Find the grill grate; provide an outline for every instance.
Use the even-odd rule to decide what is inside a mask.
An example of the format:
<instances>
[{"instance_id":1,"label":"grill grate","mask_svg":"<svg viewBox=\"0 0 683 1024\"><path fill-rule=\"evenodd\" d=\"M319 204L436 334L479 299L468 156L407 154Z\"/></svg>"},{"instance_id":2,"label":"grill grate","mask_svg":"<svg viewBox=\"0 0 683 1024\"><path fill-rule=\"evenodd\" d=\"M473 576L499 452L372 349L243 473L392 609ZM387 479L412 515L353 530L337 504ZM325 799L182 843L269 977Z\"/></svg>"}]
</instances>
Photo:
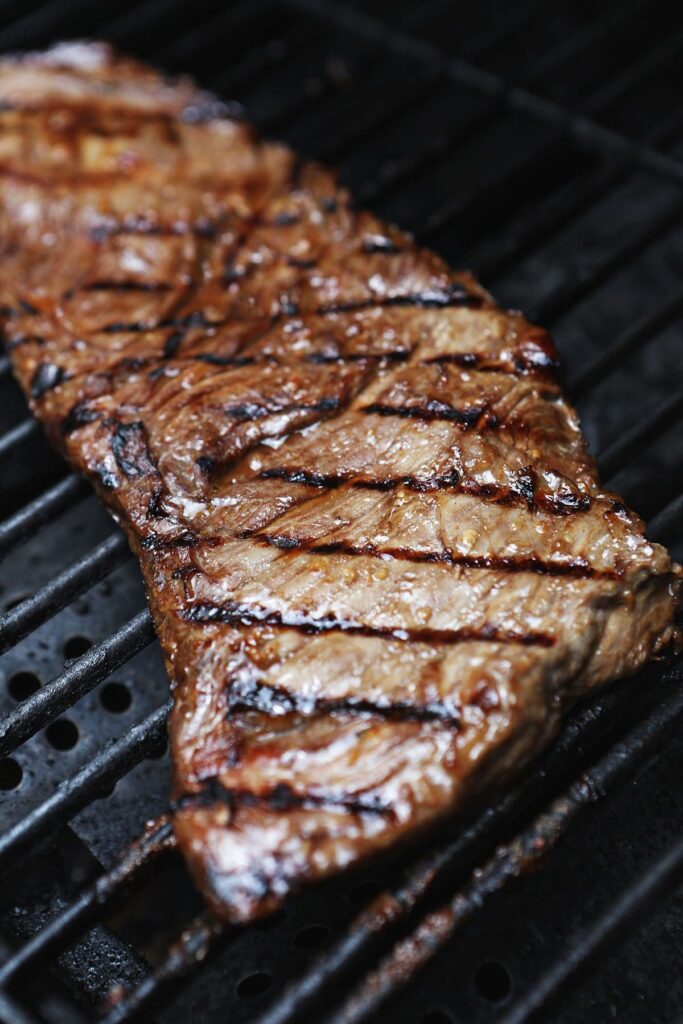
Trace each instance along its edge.
<instances>
[{"instance_id":1,"label":"grill grate","mask_svg":"<svg viewBox=\"0 0 683 1024\"><path fill-rule=\"evenodd\" d=\"M135 567L122 540L83 483L67 474L30 419L4 359L0 364L0 471L10 484L1 498L0 553L5 555L0 633L4 687L0 688L0 869L5 875L0 915L0 1021L14 1022L241 1020L384 1020L442 1024L461 1020L522 1022L554 1003L553 1020L641 1020L643 1000L662 1021L683 1009L683 984L671 970L671 944L683 933L683 905L674 892L683 874L680 784L681 667L652 668L576 710L552 751L502 800L422 852L303 893L283 914L240 931L219 929L205 917L174 849L165 811L169 768L164 753L167 686ZM513 6L436 0L333 4L331 0L192 0L15 3L0 5L0 49L37 46L74 34L98 35L237 98L260 127L318 158L335 161L359 198L443 252L455 265L470 265L496 294L552 327L604 479L651 519L650 535L682 552L682 393L670 378L682 361L680 270L683 253L683 118L678 107L683 26L664 1L596 4L523 0ZM670 896L666 914L635 937L635 926L663 895ZM601 958L599 976L580 973ZM542 856L544 872L523 877Z\"/></svg>"}]
</instances>

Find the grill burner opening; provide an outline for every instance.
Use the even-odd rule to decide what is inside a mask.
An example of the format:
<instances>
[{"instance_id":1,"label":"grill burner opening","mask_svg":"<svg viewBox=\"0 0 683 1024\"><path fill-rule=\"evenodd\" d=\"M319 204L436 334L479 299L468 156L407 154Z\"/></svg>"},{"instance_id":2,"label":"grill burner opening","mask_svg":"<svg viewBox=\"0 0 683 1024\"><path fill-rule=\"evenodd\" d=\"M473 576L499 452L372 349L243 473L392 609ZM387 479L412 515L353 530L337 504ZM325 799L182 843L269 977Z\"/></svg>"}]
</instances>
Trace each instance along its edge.
<instances>
[{"instance_id":1,"label":"grill burner opening","mask_svg":"<svg viewBox=\"0 0 683 1024\"><path fill-rule=\"evenodd\" d=\"M168 765L165 736L168 690L139 581L123 540L83 483L71 476L40 434L0 354L0 554L5 556L0 581L0 1021L23 1022L391 1020L396 1022L640 1020L676 1018L683 1007L683 984L676 969L683 908L677 889L683 876L680 724L683 720L680 662L654 667L576 709L555 747L508 795L420 848L303 894L280 913L242 930L223 931L206 915L180 861L167 819ZM555 334L570 396L575 399L605 481L650 521L650 535L683 556L681 321L680 265L683 252L683 116L680 111L683 26L680 14L662 0L651 3L479 3L300 0L159 0L8 3L0 10L0 50L8 52L77 36L102 37L174 73L186 72L242 106L249 121L307 155L335 163L360 202L411 231L457 266L469 266L502 303L521 308Z\"/></svg>"}]
</instances>

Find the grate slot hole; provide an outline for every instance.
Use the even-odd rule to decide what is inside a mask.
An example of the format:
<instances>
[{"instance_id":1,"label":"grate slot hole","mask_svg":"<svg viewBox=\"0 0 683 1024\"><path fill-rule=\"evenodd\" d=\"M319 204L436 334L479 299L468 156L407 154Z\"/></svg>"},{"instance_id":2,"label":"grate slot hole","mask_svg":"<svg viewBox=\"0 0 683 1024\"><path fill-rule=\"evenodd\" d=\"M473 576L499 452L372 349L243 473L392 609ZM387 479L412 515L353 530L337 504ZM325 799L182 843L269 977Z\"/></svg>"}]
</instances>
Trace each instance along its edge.
<instances>
[{"instance_id":1,"label":"grate slot hole","mask_svg":"<svg viewBox=\"0 0 683 1024\"><path fill-rule=\"evenodd\" d=\"M303 951L311 951L319 947L326 942L330 933L329 927L323 925L315 924L302 929L294 936L293 943L294 947Z\"/></svg>"},{"instance_id":2,"label":"grate slot hole","mask_svg":"<svg viewBox=\"0 0 683 1024\"><path fill-rule=\"evenodd\" d=\"M23 776L23 772L21 767L17 761L12 758L7 757L0 760L0 790L5 791L10 791L18 788L21 783Z\"/></svg>"},{"instance_id":3,"label":"grate slot hole","mask_svg":"<svg viewBox=\"0 0 683 1024\"><path fill-rule=\"evenodd\" d=\"M236 988L236 992L239 998L247 1000L257 998L264 994L269 990L272 984L272 976L266 972L256 972L243 978L238 984Z\"/></svg>"},{"instance_id":4,"label":"grate slot hole","mask_svg":"<svg viewBox=\"0 0 683 1024\"><path fill-rule=\"evenodd\" d=\"M131 694L127 686L122 683L112 681L104 686L100 692L100 701L102 705L107 711L117 714L125 712L130 707L132 700Z\"/></svg>"},{"instance_id":5,"label":"grate slot hole","mask_svg":"<svg viewBox=\"0 0 683 1024\"><path fill-rule=\"evenodd\" d=\"M88 639L82 636L77 636L70 637L65 643L63 649L64 656L67 661L77 659L84 655L92 647L92 642Z\"/></svg>"},{"instance_id":6,"label":"grate slot hole","mask_svg":"<svg viewBox=\"0 0 683 1024\"><path fill-rule=\"evenodd\" d=\"M512 990L512 979L510 973L506 967L497 961L487 961L479 965L475 972L474 981L478 993L487 1001L493 1003L502 1003L509 997Z\"/></svg>"},{"instance_id":7,"label":"grate slot hole","mask_svg":"<svg viewBox=\"0 0 683 1024\"><path fill-rule=\"evenodd\" d=\"M41 684L40 680L34 673L27 671L20 671L11 677L7 683L7 689L11 697L16 701L20 702L28 698L40 688Z\"/></svg>"},{"instance_id":8,"label":"grate slot hole","mask_svg":"<svg viewBox=\"0 0 683 1024\"><path fill-rule=\"evenodd\" d=\"M45 735L48 742L55 750L62 751L67 751L73 749L77 744L79 737L78 729L75 724L68 719L62 718L51 723L45 730Z\"/></svg>"}]
</instances>

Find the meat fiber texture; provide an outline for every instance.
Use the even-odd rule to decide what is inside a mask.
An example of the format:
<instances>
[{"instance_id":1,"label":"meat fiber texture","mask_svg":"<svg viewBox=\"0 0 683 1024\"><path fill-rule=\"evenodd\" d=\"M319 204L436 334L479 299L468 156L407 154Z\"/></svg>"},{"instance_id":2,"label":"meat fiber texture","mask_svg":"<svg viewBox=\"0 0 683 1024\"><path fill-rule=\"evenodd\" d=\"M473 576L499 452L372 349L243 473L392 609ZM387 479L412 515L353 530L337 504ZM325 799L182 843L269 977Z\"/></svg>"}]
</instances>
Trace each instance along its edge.
<instances>
[{"instance_id":1,"label":"meat fiber texture","mask_svg":"<svg viewBox=\"0 0 683 1024\"><path fill-rule=\"evenodd\" d=\"M330 172L260 138L216 98L93 44L69 44L0 63L0 146L4 329L15 373L54 444L92 481L139 557L173 692L170 723L175 831L193 874L215 913L242 922L275 908L291 891L411 838L512 779L555 735L563 712L580 694L637 668L672 644L680 572L663 548L645 539L642 522L600 485L576 418L556 382L556 351L547 333L499 307L467 273L456 273L405 234L356 208Z\"/></svg>"}]
</instances>

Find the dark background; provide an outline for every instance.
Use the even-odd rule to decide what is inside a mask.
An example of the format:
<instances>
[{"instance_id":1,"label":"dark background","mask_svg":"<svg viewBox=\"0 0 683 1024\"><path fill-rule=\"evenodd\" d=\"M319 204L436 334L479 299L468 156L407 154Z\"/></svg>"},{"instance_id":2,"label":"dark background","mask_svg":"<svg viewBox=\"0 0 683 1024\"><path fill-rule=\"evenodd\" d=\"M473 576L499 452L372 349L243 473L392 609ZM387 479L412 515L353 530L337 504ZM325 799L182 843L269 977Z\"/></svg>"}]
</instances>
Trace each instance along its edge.
<instances>
[{"instance_id":1,"label":"dark background","mask_svg":"<svg viewBox=\"0 0 683 1024\"><path fill-rule=\"evenodd\" d=\"M207 86L238 101L261 130L336 166L358 199L479 276L502 303L519 308L553 330L563 359L565 379L610 486L649 519L680 495L683 470L681 427L683 266L683 16L678 5L662 2L438 2L241 2L153 0L143 3L1 0L0 51L31 48L74 36L102 37L171 71L191 73ZM420 1024L494 1021L562 957L578 931L592 922L683 831L683 741L676 739L614 796L584 814L539 872L509 886L468 922L422 972L374 1018ZM154 1018L160 1021L251 1021L291 978L301 974L387 876L375 868L296 899L284 917L240 933ZM63 906L167 803L168 765L166 756L147 758L22 860L0 897L0 928L10 948ZM138 981L199 905L180 864L174 861L113 917L75 944L53 974L43 973L18 995L48 1021L86 1021L113 983ZM47 798L60 783L164 701L168 686L153 644L20 747L10 766L0 762L0 824L7 828ZM676 893L642 930L578 977L546 1017L559 1022L669 1022L683 1012L683 903ZM110 635L144 606L138 572L127 563L9 650L0 663L0 715L60 672L64 665ZM0 606L9 610L112 534L111 523L93 498L85 498L9 554L0 579ZM2 435L23 423L28 410L7 373L0 377L0 513L6 517L66 476L65 467L36 432L3 447ZM653 705L670 682L656 670L623 687L625 703L646 692ZM673 527L666 538L681 558L681 529Z\"/></svg>"}]
</instances>

